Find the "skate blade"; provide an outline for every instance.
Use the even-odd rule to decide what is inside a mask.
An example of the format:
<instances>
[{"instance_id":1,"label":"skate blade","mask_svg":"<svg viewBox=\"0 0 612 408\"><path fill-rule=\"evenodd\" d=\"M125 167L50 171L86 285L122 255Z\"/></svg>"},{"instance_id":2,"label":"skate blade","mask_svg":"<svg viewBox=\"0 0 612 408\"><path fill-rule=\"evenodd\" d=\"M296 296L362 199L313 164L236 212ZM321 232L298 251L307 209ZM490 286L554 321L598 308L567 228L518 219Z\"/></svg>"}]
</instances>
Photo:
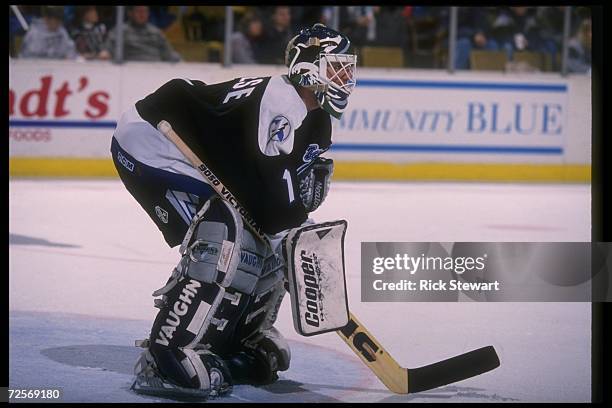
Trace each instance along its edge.
<instances>
[{"instance_id":1,"label":"skate blade","mask_svg":"<svg viewBox=\"0 0 612 408\"><path fill-rule=\"evenodd\" d=\"M181 387L164 383L162 383L158 386L152 386L146 383L143 383L136 379L130 388L133 391L138 394L176 400L199 401L203 401L215 398L211 394L210 390L193 389Z\"/></svg>"}]
</instances>

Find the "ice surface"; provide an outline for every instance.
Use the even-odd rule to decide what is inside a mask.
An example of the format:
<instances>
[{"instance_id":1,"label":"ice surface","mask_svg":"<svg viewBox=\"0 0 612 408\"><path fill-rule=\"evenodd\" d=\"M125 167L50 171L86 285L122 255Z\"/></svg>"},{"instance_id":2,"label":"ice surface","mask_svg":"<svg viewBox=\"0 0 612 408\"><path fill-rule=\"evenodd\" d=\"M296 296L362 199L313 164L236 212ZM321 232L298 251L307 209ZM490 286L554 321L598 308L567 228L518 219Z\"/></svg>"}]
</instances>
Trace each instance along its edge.
<instances>
[{"instance_id":1,"label":"ice surface","mask_svg":"<svg viewBox=\"0 0 612 408\"><path fill-rule=\"evenodd\" d=\"M335 182L325 204L312 215L318 221L348 219L346 246L347 287L351 309L400 364L413 368L490 344L496 346L502 366L492 372L459 383L420 394L400 396L389 393L334 332L305 339L294 332L288 298L284 299L277 326L290 341L293 354L291 368L282 374L280 382L267 387L237 386L228 401L287 401L478 402L501 401L540 402L590 402L590 303L361 303L360 298L360 242L365 241L590 241L590 187L582 185L449 184L443 183L359 183ZM150 293L164 284L178 260L178 248L168 249L159 231L118 180L10 180L9 185L9 237L10 387L63 386L65 401L149 402L158 400L133 394L128 389L132 379L130 370L140 349L133 347L133 340L147 337L156 310Z\"/></svg>"}]
</instances>

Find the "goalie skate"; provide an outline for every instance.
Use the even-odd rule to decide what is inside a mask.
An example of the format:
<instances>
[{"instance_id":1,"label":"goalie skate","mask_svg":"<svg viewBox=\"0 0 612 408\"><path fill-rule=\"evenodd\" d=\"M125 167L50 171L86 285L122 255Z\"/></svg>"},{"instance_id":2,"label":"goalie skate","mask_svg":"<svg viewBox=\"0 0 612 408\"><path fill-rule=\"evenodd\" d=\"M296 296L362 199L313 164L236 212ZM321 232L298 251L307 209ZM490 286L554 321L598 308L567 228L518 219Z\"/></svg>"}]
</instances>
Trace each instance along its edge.
<instances>
[{"instance_id":1,"label":"goalie skate","mask_svg":"<svg viewBox=\"0 0 612 408\"><path fill-rule=\"evenodd\" d=\"M210 370L209 377L210 378L209 387L203 388L189 388L180 386L168 380L162 376L157 368L153 357L149 351L145 350L137 362L135 368L135 373L136 377L131 387L133 391L140 394L182 400L197 400L202 401L220 396L225 395L231 392L232 386L224 380L224 376L214 368Z\"/></svg>"}]
</instances>

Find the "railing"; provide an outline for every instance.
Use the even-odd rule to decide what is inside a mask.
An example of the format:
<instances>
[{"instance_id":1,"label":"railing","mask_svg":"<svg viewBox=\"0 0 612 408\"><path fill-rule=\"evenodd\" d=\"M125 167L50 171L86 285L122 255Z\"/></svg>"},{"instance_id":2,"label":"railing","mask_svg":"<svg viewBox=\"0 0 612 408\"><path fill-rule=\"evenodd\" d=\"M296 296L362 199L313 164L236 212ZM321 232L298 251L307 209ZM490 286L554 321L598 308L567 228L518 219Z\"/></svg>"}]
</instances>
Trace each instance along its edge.
<instances>
[{"instance_id":1,"label":"railing","mask_svg":"<svg viewBox=\"0 0 612 408\"><path fill-rule=\"evenodd\" d=\"M456 70L455 63L458 26L458 17L459 7L449 7L448 45L446 70L449 74L453 74ZM225 6L225 20L223 50L223 57L220 61L224 67L228 67L232 65L232 47L231 36L234 31L234 10L232 6ZM572 11L572 7L566 6L564 14L564 21L562 37L562 48L559 74L563 76L568 75L568 46L570 39L570 32ZM117 39L115 47L113 61L119 65L124 62L124 51L123 53L124 37L123 33L125 10L125 6L116 6L116 25ZM340 10L340 6L334 6L329 8L331 12L331 17L329 20L329 25L334 28L339 28ZM22 24L27 30L27 25L17 6L11 6L11 9Z\"/></svg>"}]
</instances>

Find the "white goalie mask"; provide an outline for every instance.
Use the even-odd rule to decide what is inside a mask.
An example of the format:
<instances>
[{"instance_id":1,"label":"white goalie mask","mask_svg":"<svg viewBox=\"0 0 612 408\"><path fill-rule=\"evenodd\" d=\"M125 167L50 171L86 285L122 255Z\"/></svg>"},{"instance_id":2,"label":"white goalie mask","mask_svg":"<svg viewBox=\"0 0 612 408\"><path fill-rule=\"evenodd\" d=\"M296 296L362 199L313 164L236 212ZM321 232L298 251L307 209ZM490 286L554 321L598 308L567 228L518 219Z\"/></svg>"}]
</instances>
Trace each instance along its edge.
<instances>
[{"instance_id":1,"label":"white goalie mask","mask_svg":"<svg viewBox=\"0 0 612 408\"><path fill-rule=\"evenodd\" d=\"M350 41L346 36L321 24L315 24L314 26L303 30L289 42L286 50L285 61L289 69L288 77L295 84L313 90L321 107L335 118L339 119L347 107L348 99L356 84L356 66L357 58L355 54L349 53Z\"/></svg>"}]
</instances>

